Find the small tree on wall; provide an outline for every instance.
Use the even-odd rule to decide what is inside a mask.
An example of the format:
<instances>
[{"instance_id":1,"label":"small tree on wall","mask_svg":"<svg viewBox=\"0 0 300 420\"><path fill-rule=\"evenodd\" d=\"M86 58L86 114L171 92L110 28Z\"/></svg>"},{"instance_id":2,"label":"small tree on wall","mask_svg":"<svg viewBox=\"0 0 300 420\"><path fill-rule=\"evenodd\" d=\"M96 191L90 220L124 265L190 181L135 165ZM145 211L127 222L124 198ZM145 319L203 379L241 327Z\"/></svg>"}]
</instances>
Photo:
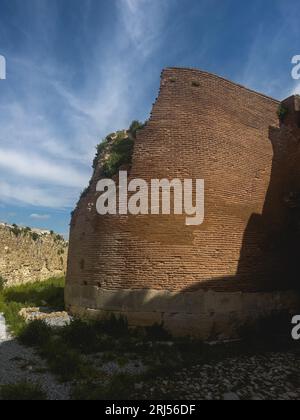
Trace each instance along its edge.
<instances>
[{"instance_id":1,"label":"small tree on wall","mask_svg":"<svg viewBox=\"0 0 300 420\"><path fill-rule=\"evenodd\" d=\"M282 122L287 115L288 113L288 109L285 105L281 104L280 104L278 108L277 114L281 122Z\"/></svg>"}]
</instances>

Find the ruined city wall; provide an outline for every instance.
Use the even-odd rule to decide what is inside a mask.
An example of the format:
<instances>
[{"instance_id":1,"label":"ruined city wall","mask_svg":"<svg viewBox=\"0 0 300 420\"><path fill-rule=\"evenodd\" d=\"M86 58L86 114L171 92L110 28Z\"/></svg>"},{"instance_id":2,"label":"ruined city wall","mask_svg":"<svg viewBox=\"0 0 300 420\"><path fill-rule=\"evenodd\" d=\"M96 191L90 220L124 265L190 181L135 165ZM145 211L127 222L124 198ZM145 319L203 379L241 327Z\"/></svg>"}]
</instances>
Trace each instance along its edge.
<instances>
[{"instance_id":1,"label":"ruined city wall","mask_svg":"<svg viewBox=\"0 0 300 420\"><path fill-rule=\"evenodd\" d=\"M117 301L114 310L131 318L132 324L140 324L142 317L149 323L163 320L166 325L182 324L190 326L189 316L199 321L198 307L202 301L201 311L211 318L207 328L211 331L221 315L224 324L230 324L230 319L246 319L250 314L257 316L267 307L269 311L293 307L287 291L293 286L288 271L289 261L279 259L282 252L281 237L287 225L288 211L283 200L290 188L290 154L285 142L288 130L287 144L297 144L293 130L282 128L278 116L279 102L213 75L195 70L171 68L163 71L160 93L146 127L138 133L134 149L130 178L142 178L150 183L151 179L205 179L205 222L200 226L185 226L185 216L99 216L96 212L96 185L101 171L97 167L88 194L82 198L72 220L66 294L67 307L75 313L90 311L101 314L112 310L109 303ZM147 310L147 290L155 297L156 310ZM230 300L223 314L218 303L222 296ZM236 297L245 303L238 310L234 302ZM281 150L286 157L282 160L273 155ZM186 308L176 304L176 296L185 302ZM201 293L201 300L192 301L193 293ZM166 302L171 302L166 313L161 309ZM207 295L214 304L206 306Z\"/></svg>"},{"instance_id":2,"label":"ruined city wall","mask_svg":"<svg viewBox=\"0 0 300 420\"><path fill-rule=\"evenodd\" d=\"M46 231L30 230L23 228L1 224L0 227L0 276L5 281L6 286L10 286L29 282L42 281L53 277L57 277L65 275L68 249L68 244L59 236Z\"/></svg>"}]
</instances>

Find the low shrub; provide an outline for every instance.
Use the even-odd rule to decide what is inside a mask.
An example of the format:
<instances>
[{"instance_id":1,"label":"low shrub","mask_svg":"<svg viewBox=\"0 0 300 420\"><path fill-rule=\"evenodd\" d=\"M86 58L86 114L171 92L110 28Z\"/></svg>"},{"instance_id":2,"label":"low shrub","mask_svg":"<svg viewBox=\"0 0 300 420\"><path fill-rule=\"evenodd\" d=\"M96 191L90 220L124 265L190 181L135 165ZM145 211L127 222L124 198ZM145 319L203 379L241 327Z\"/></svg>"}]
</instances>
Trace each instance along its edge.
<instances>
[{"instance_id":1,"label":"low shrub","mask_svg":"<svg viewBox=\"0 0 300 420\"><path fill-rule=\"evenodd\" d=\"M53 339L39 352L42 357L46 359L49 368L51 372L59 377L63 382L72 381L77 379L90 378L93 376L93 372L87 365L82 358L80 354L76 351L72 349L59 338Z\"/></svg>"},{"instance_id":2,"label":"low shrub","mask_svg":"<svg viewBox=\"0 0 300 420\"><path fill-rule=\"evenodd\" d=\"M97 333L97 329L93 323L89 323L79 320L73 320L71 324L63 328L62 333L63 340L69 345L73 348L87 354L99 351L101 350L101 343Z\"/></svg>"},{"instance_id":3,"label":"low shrub","mask_svg":"<svg viewBox=\"0 0 300 420\"><path fill-rule=\"evenodd\" d=\"M121 337L128 336L129 334L128 322L126 318L124 317L118 317L114 315L112 315L112 316L97 323L97 328L103 333L107 334L111 336Z\"/></svg>"},{"instance_id":4,"label":"low shrub","mask_svg":"<svg viewBox=\"0 0 300 420\"><path fill-rule=\"evenodd\" d=\"M34 384L27 382L22 382L20 383L0 386L0 399L8 401L38 401L47 400L47 394L42 390L40 385Z\"/></svg>"},{"instance_id":5,"label":"low shrub","mask_svg":"<svg viewBox=\"0 0 300 420\"><path fill-rule=\"evenodd\" d=\"M132 161L132 157L134 145L134 140L128 137L124 137L120 135L117 139L113 144L110 151L109 157L103 165L102 170L104 177L111 178L116 175L121 167L125 165L130 165Z\"/></svg>"},{"instance_id":6,"label":"low shrub","mask_svg":"<svg viewBox=\"0 0 300 420\"><path fill-rule=\"evenodd\" d=\"M21 343L27 346L34 347L42 347L48 344L51 338L52 334L52 328L42 321L36 320L26 325L20 334L19 339Z\"/></svg>"},{"instance_id":7,"label":"low shrub","mask_svg":"<svg viewBox=\"0 0 300 420\"><path fill-rule=\"evenodd\" d=\"M38 233L34 232L31 232L31 236L32 240L36 242L39 238L40 237Z\"/></svg>"},{"instance_id":8,"label":"low shrub","mask_svg":"<svg viewBox=\"0 0 300 420\"><path fill-rule=\"evenodd\" d=\"M148 338L152 340L162 341L166 341L171 339L171 335L167 332L162 324L154 324L153 326L147 327L145 329L146 333Z\"/></svg>"}]
</instances>

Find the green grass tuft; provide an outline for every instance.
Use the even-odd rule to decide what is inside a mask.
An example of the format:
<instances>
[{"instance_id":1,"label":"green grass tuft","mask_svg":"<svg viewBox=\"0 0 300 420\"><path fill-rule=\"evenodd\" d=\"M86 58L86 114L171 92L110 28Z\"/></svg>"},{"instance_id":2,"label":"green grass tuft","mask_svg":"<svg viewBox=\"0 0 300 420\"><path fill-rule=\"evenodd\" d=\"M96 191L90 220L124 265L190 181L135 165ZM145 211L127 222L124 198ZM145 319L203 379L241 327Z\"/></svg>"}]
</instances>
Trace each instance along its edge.
<instances>
[{"instance_id":1,"label":"green grass tuft","mask_svg":"<svg viewBox=\"0 0 300 420\"><path fill-rule=\"evenodd\" d=\"M0 312L4 313L10 332L18 337L26 326L24 319L19 316L19 312L22 308L29 307L36 307L47 306L57 310L64 310L64 278L59 279L49 279L48 281L25 284L7 288L0 290Z\"/></svg>"},{"instance_id":2,"label":"green grass tuft","mask_svg":"<svg viewBox=\"0 0 300 420\"><path fill-rule=\"evenodd\" d=\"M101 345L101 340L99 336L99 332L94 324L86 322L79 320L74 320L71 324L63 328L62 332L62 336L65 342L72 348L84 353L84 354L88 354L102 350Z\"/></svg>"},{"instance_id":3,"label":"green grass tuft","mask_svg":"<svg viewBox=\"0 0 300 420\"><path fill-rule=\"evenodd\" d=\"M69 346L59 337L53 337L50 341L40 349L39 354L47 361L50 371L57 376L60 380L64 382L82 379L91 378L93 377L93 371L78 352Z\"/></svg>"}]
</instances>

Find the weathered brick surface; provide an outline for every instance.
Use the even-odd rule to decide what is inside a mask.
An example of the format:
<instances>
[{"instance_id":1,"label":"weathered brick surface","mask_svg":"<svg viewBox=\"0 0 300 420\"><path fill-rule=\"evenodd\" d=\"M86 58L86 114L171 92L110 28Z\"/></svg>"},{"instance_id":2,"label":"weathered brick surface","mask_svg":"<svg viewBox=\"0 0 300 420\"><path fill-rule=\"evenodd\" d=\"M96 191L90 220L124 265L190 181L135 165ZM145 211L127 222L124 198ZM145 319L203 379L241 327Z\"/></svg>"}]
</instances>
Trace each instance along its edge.
<instances>
[{"instance_id":1,"label":"weathered brick surface","mask_svg":"<svg viewBox=\"0 0 300 420\"><path fill-rule=\"evenodd\" d=\"M166 290L171 292L190 291L197 289L232 292L254 292L280 290L290 288L292 279L289 240L281 241L289 221L289 212L284 199L285 195L299 187L300 156L298 150L299 128L290 121L288 126L280 126L277 114L279 102L220 78L197 70L181 69L168 69L163 72L160 93L147 126L139 133L135 146L131 176L149 181L154 178L197 178L205 180L205 222L202 226L190 227L185 226L185 216L110 216L100 217L95 210L97 196L95 187L99 177L99 168L95 171L89 194L81 200L72 220L67 280L68 288L83 286L107 290L136 289Z\"/></svg>"}]
</instances>

